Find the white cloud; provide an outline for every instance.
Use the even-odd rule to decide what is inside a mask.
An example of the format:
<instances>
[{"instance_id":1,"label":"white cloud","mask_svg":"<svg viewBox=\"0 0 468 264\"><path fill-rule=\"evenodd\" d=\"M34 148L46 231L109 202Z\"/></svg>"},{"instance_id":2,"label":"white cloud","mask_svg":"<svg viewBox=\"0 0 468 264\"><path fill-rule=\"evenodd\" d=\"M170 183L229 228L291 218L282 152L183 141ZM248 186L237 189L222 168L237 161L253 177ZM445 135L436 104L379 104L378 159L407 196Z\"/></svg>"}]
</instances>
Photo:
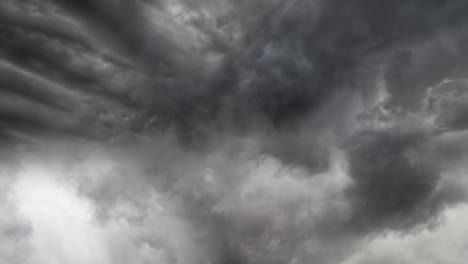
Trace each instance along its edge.
<instances>
[{"instance_id":1,"label":"white cloud","mask_svg":"<svg viewBox=\"0 0 468 264\"><path fill-rule=\"evenodd\" d=\"M59 171L36 165L31 165L19 171L19 177L14 187L17 198L17 204L19 212L30 221L33 231L31 238L33 252L27 262L31 264L41 264L68 263L72 264L91 263L109 263L104 246L101 232L94 221L93 208L89 201L82 197L69 185L65 182L61 182L57 175Z\"/></svg>"}]
</instances>

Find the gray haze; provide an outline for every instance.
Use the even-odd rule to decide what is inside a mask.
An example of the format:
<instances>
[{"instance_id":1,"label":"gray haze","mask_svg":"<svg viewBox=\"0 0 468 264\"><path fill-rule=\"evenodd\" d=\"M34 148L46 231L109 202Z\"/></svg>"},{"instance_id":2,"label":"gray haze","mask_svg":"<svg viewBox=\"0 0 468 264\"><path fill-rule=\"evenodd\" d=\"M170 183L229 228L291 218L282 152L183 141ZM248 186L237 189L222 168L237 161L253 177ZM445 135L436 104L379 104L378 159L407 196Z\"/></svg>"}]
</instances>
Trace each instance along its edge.
<instances>
[{"instance_id":1,"label":"gray haze","mask_svg":"<svg viewBox=\"0 0 468 264\"><path fill-rule=\"evenodd\" d=\"M0 4L0 264L128 264L320 264L439 263L458 264L467 258L468 232L464 223L468 222L466 162L468 158L468 2L463 0L346 0L3 0Z\"/></svg>"}]
</instances>

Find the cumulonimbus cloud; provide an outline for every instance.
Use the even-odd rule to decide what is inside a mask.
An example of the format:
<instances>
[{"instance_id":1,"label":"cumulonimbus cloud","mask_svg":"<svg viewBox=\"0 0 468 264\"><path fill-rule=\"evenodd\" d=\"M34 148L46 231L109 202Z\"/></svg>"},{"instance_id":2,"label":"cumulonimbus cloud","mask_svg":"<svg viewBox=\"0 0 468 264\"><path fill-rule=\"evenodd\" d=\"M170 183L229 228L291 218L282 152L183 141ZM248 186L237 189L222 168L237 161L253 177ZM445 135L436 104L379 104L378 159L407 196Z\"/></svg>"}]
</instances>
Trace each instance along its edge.
<instances>
[{"instance_id":1,"label":"cumulonimbus cloud","mask_svg":"<svg viewBox=\"0 0 468 264\"><path fill-rule=\"evenodd\" d=\"M159 0L11 1L0 2L0 137L2 161L0 207L6 214L0 221L0 260L10 263L96 263L363 263L383 261L386 243L406 245L416 253L419 239L425 240L449 207L449 225L458 221L451 212L466 200L467 183L463 173L467 150L465 142L467 121L466 49L467 3L461 1L303 1ZM441 262L456 263L455 253L440 254ZM407 234L412 242L384 237L388 234ZM434 233L449 242L454 236ZM61 203L44 194L51 191ZM60 227L70 220L70 231ZM60 214L69 207L69 216ZM371 253L362 251L370 245ZM415 261L410 257L400 261Z\"/></svg>"}]
</instances>

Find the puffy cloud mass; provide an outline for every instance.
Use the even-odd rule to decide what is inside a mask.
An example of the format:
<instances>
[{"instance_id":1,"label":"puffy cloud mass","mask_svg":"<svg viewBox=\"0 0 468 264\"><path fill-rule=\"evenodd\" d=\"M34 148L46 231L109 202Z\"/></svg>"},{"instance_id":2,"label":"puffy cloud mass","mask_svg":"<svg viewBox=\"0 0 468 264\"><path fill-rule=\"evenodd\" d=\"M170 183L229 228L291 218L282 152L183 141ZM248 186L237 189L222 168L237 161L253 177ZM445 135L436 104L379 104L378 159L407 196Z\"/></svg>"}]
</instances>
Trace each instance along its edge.
<instances>
[{"instance_id":1,"label":"puffy cloud mass","mask_svg":"<svg viewBox=\"0 0 468 264\"><path fill-rule=\"evenodd\" d=\"M148 264L272 264L461 263L466 257L468 237L464 223L467 217L468 99L467 1L457 0L445 1L425 0L396 1L331 0L81 0L5 0L0 3L0 263L49 264Z\"/></svg>"}]
</instances>

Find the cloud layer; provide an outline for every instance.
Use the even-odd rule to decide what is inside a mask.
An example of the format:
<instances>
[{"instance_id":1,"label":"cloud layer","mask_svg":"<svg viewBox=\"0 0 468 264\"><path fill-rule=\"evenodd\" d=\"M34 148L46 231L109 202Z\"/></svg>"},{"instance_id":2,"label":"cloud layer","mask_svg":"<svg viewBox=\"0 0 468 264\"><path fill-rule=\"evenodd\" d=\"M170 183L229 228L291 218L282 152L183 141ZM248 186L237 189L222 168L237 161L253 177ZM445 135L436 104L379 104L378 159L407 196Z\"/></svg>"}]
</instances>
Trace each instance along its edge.
<instances>
[{"instance_id":1,"label":"cloud layer","mask_svg":"<svg viewBox=\"0 0 468 264\"><path fill-rule=\"evenodd\" d=\"M463 248L468 238L461 234L468 185L465 173L468 99L466 35L468 2L464 1L338 1L281 1L103 0L67 1L11 0L0 3L0 223L0 263L101 263L221 264L300 263L459 263L464 257ZM437 241L453 246L435 247Z\"/></svg>"}]
</instances>

